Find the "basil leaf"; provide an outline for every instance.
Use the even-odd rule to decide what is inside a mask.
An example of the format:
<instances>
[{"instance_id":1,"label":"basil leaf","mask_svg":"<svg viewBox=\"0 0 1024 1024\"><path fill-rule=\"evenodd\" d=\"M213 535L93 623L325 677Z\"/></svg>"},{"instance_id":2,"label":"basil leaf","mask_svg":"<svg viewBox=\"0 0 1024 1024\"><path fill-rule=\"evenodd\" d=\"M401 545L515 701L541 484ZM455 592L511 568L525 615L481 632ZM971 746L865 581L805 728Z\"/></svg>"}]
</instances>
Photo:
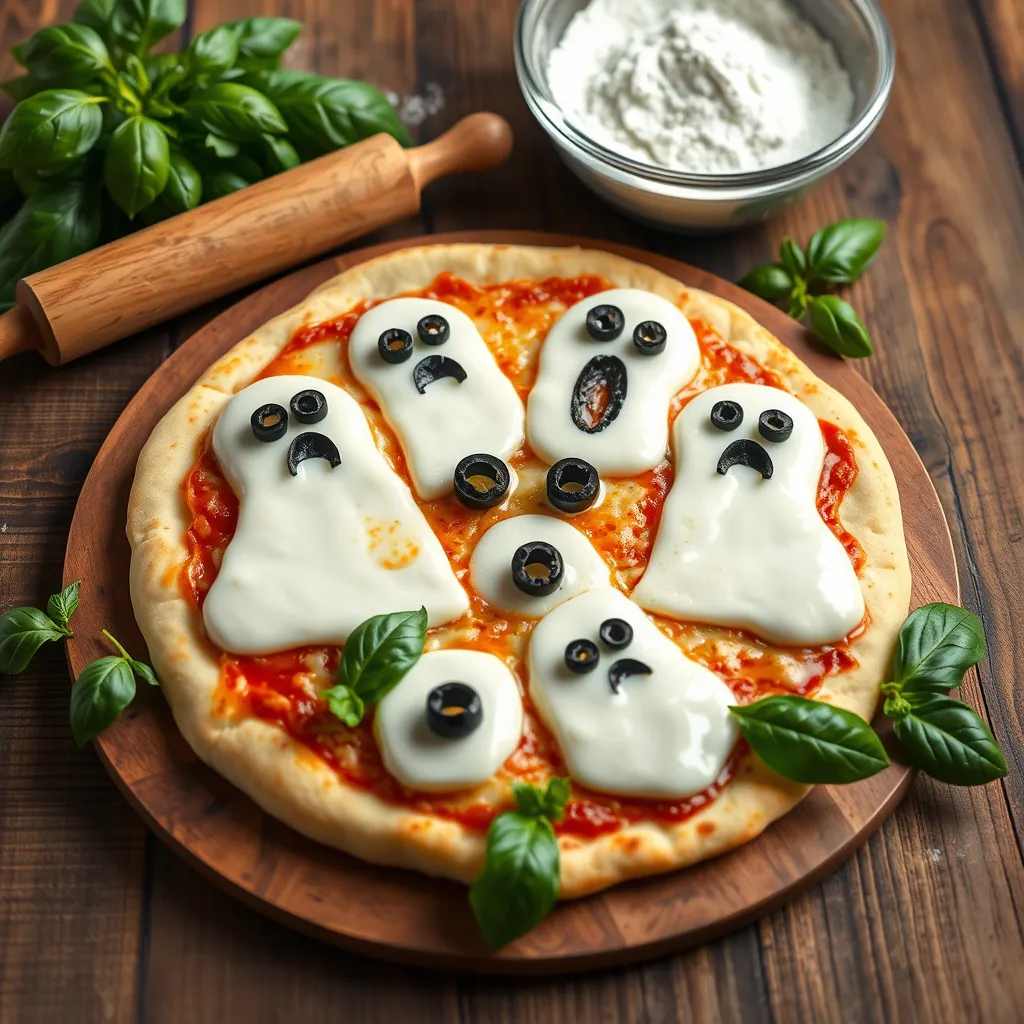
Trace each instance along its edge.
<instances>
[{"instance_id":1,"label":"basil leaf","mask_svg":"<svg viewBox=\"0 0 1024 1024\"><path fill-rule=\"evenodd\" d=\"M569 778L553 777L544 790L526 783L513 783L511 788L519 810L526 814L541 815L554 822L560 821L564 814L564 808L570 797L571 787Z\"/></svg>"},{"instance_id":2,"label":"basil leaf","mask_svg":"<svg viewBox=\"0 0 1024 1024\"><path fill-rule=\"evenodd\" d=\"M18 103L0 131L0 167L36 169L81 156L91 149L101 134L103 117L99 105L106 100L75 89L54 89L40 92Z\"/></svg>"},{"instance_id":3,"label":"basil leaf","mask_svg":"<svg viewBox=\"0 0 1024 1024\"><path fill-rule=\"evenodd\" d=\"M271 101L254 88L232 82L221 82L208 87L184 105L190 119L201 125L207 130L228 139L241 142L259 140L264 133L283 134L288 129L280 113Z\"/></svg>"},{"instance_id":4,"label":"basil leaf","mask_svg":"<svg viewBox=\"0 0 1024 1024\"><path fill-rule=\"evenodd\" d=\"M108 47L113 45L117 40L113 32L114 11L118 4L118 0L83 0L78 5L73 16L74 22L91 28L104 40Z\"/></svg>"},{"instance_id":5,"label":"basil leaf","mask_svg":"<svg viewBox=\"0 0 1024 1024\"><path fill-rule=\"evenodd\" d=\"M796 244L792 238L785 237L780 246L780 255L782 265L793 278L802 278L807 268L807 261L803 250Z\"/></svg>"},{"instance_id":6,"label":"basil leaf","mask_svg":"<svg viewBox=\"0 0 1024 1024\"><path fill-rule=\"evenodd\" d=\"M737 718L741 731L756 754L778 773L791 780L807 784L837 784L854 782L878 773L890 763L881 742L869 724L855 714L828 704L801 697L785 695L769 697L745 706L730 706L731 713Z\"/></svg>"},{"instance_id":7,"label":"basil leaf","mask_svg":"<svg viewBox=\"0 0 1024 1024\"><path fill-rule=\"evenodd\" d=\"M17 103L45 89L45 85L33 76L29 74L24 74L7 80L0 84L0 90L5 92Z\"/></svg>"},{"instance_id":8,"label":"basil leaf","mask_svg":"<svg viewBox=\"0 0 1024 1024\"><path fill-rule=\"evenodd\" d=\"M21 278L87 251L95 245L100 233L99 207L91 189L81 182L69 182L60 184L47 183L34 195L25 200L17 214L0 232L0 310L13 305L16 285Z\"/></svg>"},{"instance_id":9,"label":"basil leaf","mask_svg":"<svg viewBox=\"0 0 1024 1024\"><path fill-rule=\"evenodd\" d=\"M338 684L327 690L322 691L322 696L327 699L330 712L350 727L356 727L362 720L365 713L365 706L363 701L352 689L342 684Z\"/></svg>"},{"instance_id":10,"label":"basil leaf","mask_svg":"<svg viewBox=\"0 0 1024 1024\"><path fill-rule=\"evenodd\" d=\"M254 68L259 67L276 66L278 59L302 31L302 23L289 18L263 17L253 17L230 22L228 26L237 32L238 40L238 61L241 66Z\"/></svg>"},{"instance_id":11,"label":"basil leaf","mask_svg":"<svg viewBox=\"0 0 1024 1024\"><path fill-rule=\"evenodd\" d=\"M106 68L112 68L107 48L99 34L88 26L72 23L45 27L35 33L25 45L25 64L31 74L41 81L64 80L65 84L68 76L91 76Z\"/></svg>"},{"instance_id":12,"label":"basil leaf","mask_svg":"<svg viewBox=\"0 0 1024 1024\"><path fill-rule=\"evenodd\" d=\"M273 174L292 169L302 163L299 155L292 144L285 138L265 134L261 139L263 148L262 152L263 164L269 173Z\"/></svg>"},{"instance_id":13,"label":"basil leaf","mask_svg":"<svg viewBox=\"0 0 1024 1024\"><path fill-rule=\"evenodd\" d=\"M186 0L118 0L111 13L111 26L116 35L133 49L139 57L146 55L153 45L183 25L187 16Z\"/></svg>"},{"instance_id":14,"label":"basil leaf","mask_svg":"<svg viewBox=\"0 0 1024 1024\"><path fill-rule=\"evenodd\" d=\"M879 220L848 219L839 221L815 233L808 245L807 257L812 277L835 284L848 284L853 282L862 274L876 254L885 236L887 224Z\"/></svg>"},{"instance_id":15,"label":"basil leaf","mask_svg":"<svg viewBox=\"0 0 1024 1024\"><path fill-rule=\"evenodd\" d=\"M141 115L128 119L116 129L110 140L104 166L104 179L110 195L126 214L132 219L155 200L162 192L167 183L170 167L170 154L167 136L159 124Z\"/></svg>"},{"instance_id":16,"label":"basil leaf","mask_svg":"<svg viewBox=\"0 0 1024 1024\"><path fill-rule=\"evenodd\" d=\"M169 161L169 168L167 182L164 189L154 202L143 212L143 219L148 224L153 223L192 209L199 205L202 198L203 185L200 173L188 158L179 152L171 150Z\"/></svg>"},{"instance_id":17,"label":"basil leaf","mask_svg":"<svg viewBox=\"0 0 1024 1024\"><path fill-rule=\"evenodd\" d=\"M220 170L203 174L202 182L204 195L207 200L217 199L247 187L251 183L232 170Z\"/></svg>"},{"instance_id":18,"label":"basil leaf","mask_svg":"<svg viewBox=\"0 0 1024 1024\"><path fill-rule=\"evenodd\" d=\"M425 641L428 618L425 607L415 611L406 611L374 616L366 620L353 630L343 648L337 681L353 690L367 704L378 701L394 688L421 657Z\"/></svg>"},{"instance_id":19,"label":"basil leaf","mask_svg":"<svg viewBox=\"0 0 1024 1024\"><path fill-rule=\"evenodd\" d=\"M772 301L789 294L795 284L789 272L780 265L770 264L756 268L739 280L739 286L768 301Z\"/></svg>"},{"instance_id":20,"label":"basil leaf","mask_svg":"<svg viewBox=\"0 0 1024 1024\"><path fill-rule=\"evenodd\" d=\"M127 664L132 671L150 685L159 686L160 684L152 668L146 664L134 659L113 635L108 630L102 629L102 635L110 644L116 648L120 656Z\"/></svg>"},{"instance_id":21,"label":"basil leaf","mask_svg":"<svg viewBox=\"0 0 1024 1024\"><path fill-rule=\"evenodd\" d=\"M286 121L290 139L305 159L316 157L382 132L390 134L405 146L411 143L408 132L391 105L380 91L363 83L337 79L328 79L291 69L247 74L244 81L262 92L272 100Z\"/></svg>"},{"instance_id":22,"label":"basil leaf","mask_svg":"<svg viewBox=\"0 0 1024 1024\"><path fill-rule=\"evenodd\" d=\"M787 315L797 320L802 319L807 309L807 291L802 279L797 279L788 301L787 308Z\"/></svg>"},{"instance_id":23,"label":"basil leaf","mask_svg":"<svg viewBox=\"0 0 1024 1024\"><path fill-rule=\"evenodd\" d=\"M868 332L851 306L836 295L822 295L814 298L810 306L811 324L814 335L831 349L841 355L852 357L864 357L873 354L873 349Z\"/></svg>"},{"instance_id":24,"label":"basil leaf","mask_svg":"<svg viewBox=\"0 0 1024 1024\"><path fill-rule=\"evenodd\" d=\"M975 614L966 609L942 603L932 603L917 609L907 618L899 632L894 659L894 680L903 692L947 692L961 684L966 669L980 662L985 654L985 641L982 623Z\"/></svg>"},{"instance_id":25,"label":"basil leaf","mask_svg":"<svg viewBox=\"0 0 1024 1024\"><path fill-rule=\"evenodd\" d=\"M0 673L16 674L25 670L40 647L47 642L60 640L66 634L43 611L31 607L15 607L0 617Z\"/></svg>"},{"instance_id":26,"label":"basil leaf","mask_svg":"<svg viewBox=\"0 0 1024 1024\"><path fill-rule=\"evenodd\" d=\"M129 664L124 658L112 655L100 658L86 666L71 690L70 715L72 735L80 748L112 724L133 699L136 692L135 680Z\"/></svg>"},{"instance_id":27,"label":"basil leaf","mask_svg":"<svg viewBox=\"0 0 1024 1024\"><path fill-rule=\"evenodd\" d=\"M17 63L23 67L25 66L25 43L17 44L11 47L10 52L11 56Z\"/></svg>"},{"instance_id":28,"label":"basil leaf","mask_svg":"<svg viewBox=\"0 0 1024 1024\"><path fill-rule=\"evenodd\" d=\"M215 153L218 157L225 158L230 158L238 155L240 148L238 143L221 137L210 131L206 136L204 140L204 145Z\"/></svg>"},{"instance_id":29,"label":"basil leaf","mask_svg":"<svg viewBox=\"0 0 1024 1024\"><path fill-rule=\"evenodd\" d=\"M47 605L47 614L59 628L66 631L69 636L73 635L68 628L70 619L77 609L79 603L80 581L75 581L64 588L58 593L50 596Z\"/></svg>"},{"instance_id":30,"label":"basil leaf","mask_svg":"<svg viewBox=\"0 0 1024 1024\"><path fill-rule=\"evenodd\" d=\"M486 857L483 870L470 890L469 900L486 942L490 948L497 949L529 931L549 914L557 899L560 879L559 847L551 823L546 817L511 810L497 816L488 829Z\"/></svg>"},{"instance_id":31,"label":"basil leaf","mask_svg":"<svg viewBox=\"0 0 1024 1024\"><path fill-rule=\"evenodd\" d=\"M894 722L894 730L912 763L936 779L955 785L968 786L984 784L1007 775L1005 759L989 729L975 711L967 705L941 694L911 693L906 695L911 711Z\"/></svg>"},{"instance_id":32,"label":"basil leaf","mask_svg":"<svg viewBox=\"0 0 1024 1024\"><path fill-rule=\"evenodd\" d=\"M195 37L188 48L188 52L193 68L198 72L208 74L217 74L234 66L239 54L239 40L237 30L230 25L224 24Z\"/></svg>"}]
</instances>

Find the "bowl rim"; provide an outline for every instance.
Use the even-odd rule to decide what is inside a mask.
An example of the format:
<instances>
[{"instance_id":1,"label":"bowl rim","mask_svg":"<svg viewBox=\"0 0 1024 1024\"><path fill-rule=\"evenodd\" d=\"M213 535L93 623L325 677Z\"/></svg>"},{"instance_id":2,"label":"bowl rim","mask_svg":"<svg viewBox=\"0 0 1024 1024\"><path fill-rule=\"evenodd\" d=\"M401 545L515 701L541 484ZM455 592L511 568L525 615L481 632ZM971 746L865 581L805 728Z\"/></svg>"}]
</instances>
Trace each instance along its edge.
<instances>
[{"instance_id":1,"label":"bowl rim","mask_svg":"<svg viewBox=\"0 0 1024 1024\"><path fill-rule=\"evenodd\" d=\"M887 105L895 74L895 44L888 22L877 0L849 0L865 25L880 62L872 93L860 114L836 139L807 155L784 164L758 170L723 174L712 174L678 171L647 164L617 152L596 141L576 127L565 115L543 82L539 81L532 63L526 56L527 16L541 4L554 0L523 0L519 8L514 35L514 61L520 88L530 109L556 141L581 152L576 156L588 156L614 177L630 176L654 185L694 189L745 192L773 185L788 185L816 176L854 153L867 139L880 119Z\"/></svg>"}]
</instances>

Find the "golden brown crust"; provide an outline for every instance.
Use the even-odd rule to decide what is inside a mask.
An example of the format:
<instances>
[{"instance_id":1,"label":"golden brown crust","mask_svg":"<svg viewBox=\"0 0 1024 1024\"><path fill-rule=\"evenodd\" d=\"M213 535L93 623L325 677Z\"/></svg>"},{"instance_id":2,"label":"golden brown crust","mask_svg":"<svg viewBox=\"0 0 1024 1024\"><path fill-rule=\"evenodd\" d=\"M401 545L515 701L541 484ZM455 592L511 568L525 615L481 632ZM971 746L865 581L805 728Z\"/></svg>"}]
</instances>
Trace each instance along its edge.
<instances>
[{"instance_id":1,"label":"golden brown crust","mask_svg":"<svg viewBox=\"0 0 1024 1024\"><path fill-rule=\"evenodd\" d=\"M426 285L445 269L476 284L597 273L619 287L642 287L674 301L690 316L707 320L724 339L782 377L819 418L834 422L854 440L860 474L842 504L842 520L864 548L866 562L861 581L872 624L852 645L858 668L828 678L817 696L870 718L909 601L910 577L895 479L879 444L852 404L819 379L775 338L735 305L682 284L650 268L601 251L456 244L404 250L355 267L321 286L300 305L269 322L218 360L160 422L140 455L129 506L127 530L132 549L131 590L135 612L180 730L202 759L250 795L269 812L306 835L371 861L416 869L470 883L481 868L484 838L453 822L413 813L351 786L280 729L259 720L218 715L213 704L220 673L218 656L205 637L199 612L178 586L178 569L186 559L185 535L190 519L181 484L196 456L196 445L233 393L250 382L303 324L334 318L364 299L382 298ZM679 825L645 822L593 840L562 837L562 897L577 897L631 877L677 869L746 842L795 805L808 790L776 776L752 755L741 762L737 776L716 801Z\"/></svg>"}]
</instances>

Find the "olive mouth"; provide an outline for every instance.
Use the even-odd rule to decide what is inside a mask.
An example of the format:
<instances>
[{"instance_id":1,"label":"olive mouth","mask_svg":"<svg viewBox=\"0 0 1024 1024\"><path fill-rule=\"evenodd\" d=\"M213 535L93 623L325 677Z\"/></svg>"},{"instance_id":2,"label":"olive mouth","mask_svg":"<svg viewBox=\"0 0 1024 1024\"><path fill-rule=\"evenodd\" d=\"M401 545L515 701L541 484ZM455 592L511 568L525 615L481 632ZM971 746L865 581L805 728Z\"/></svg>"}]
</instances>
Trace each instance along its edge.
<instances>
[{"instance_id":1,"label":"olive mouth","mask_svg":"<svg viewBox=\"0 0 1024 1024\"><path fill-rule=\"evenodd\" d=\"M618 417L625 401L627 392L627 368L618 356L601 354L593 357L584 366L577 377L570 400L570 415L575 426L584 433L593 434L603 431Z\"/></svg>"},{"instance_id":2,"label":"olive mouth","mask_svg":"<svg viewBox=\"0 0 1024 1024\"><path fill-rule=\"evenodd\" d=\"M304 432L295 437L291 443L287 455L287 463L289 471L292 476L297 476L298 467L302 462L312 459L325 459L333 469L342 463L341 456L335 443L327 436L318 432Z\"/></svg>"},{"instance_id":3,"label":"olive mouth","mask_svg":"<svg viewBox=\"0 0 1024 1024\"><path fill-rule=\"evenodd\" d=\"M765 448L759 443L751 439L746 438L733 441L723 452L717 464L717 472L721 475L725 476L733 466L739 465L748 467L759 473L763 479L768 480L772 478L774 466L771 457Z\"/></svg>"},{"instance_id":4,"label":"olive mouth","mask_svg":"<svg viewBox=\"0 0 1024 1024\"><path fill-rule=\"evenodd\" d=\"M623 658L615 661L609 668L608 677L611 688L618 695L623 681L629 677L639 675L650 675L654 672L648 665L636 659L630 658Z\"/></svg>"},{"instance_id":5,"label":"olive mouth","mask_svg":"<svg viewBox=\"0 0 1024 1024\"><path fill-rule=\"evenodd\" d=\"M425 393L427 386L443 378L453 378L460 384L467 379L467 372L458 361L449 357L436 354L432 354L421 359L413 369L413 381L417 390L421 395Z\"/></svg>"}]
</instances>

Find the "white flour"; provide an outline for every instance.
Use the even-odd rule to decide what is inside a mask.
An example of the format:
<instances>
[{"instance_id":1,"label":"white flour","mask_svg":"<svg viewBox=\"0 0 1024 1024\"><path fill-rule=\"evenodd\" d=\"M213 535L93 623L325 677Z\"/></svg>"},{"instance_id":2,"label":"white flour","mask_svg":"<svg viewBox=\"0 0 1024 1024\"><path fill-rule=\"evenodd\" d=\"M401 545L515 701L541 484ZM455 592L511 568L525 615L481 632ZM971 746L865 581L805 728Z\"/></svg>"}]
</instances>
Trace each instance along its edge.
<instances>
[{"instance_id":1,"label":"white flour","mask_svg":"<svg viewBox=\"0 0 1024 1024\"><path fill-rule=\"evenodd\" d=\"M700 173L733 173L781 165L813 152L837 138L851 121L854 102L850 81L832 46L784 0L594 0L571 20L560 44L551 54L547 79L555 99L568 119L593 140L634 159L670 169Z\"/></svg>"}]
</instances>

